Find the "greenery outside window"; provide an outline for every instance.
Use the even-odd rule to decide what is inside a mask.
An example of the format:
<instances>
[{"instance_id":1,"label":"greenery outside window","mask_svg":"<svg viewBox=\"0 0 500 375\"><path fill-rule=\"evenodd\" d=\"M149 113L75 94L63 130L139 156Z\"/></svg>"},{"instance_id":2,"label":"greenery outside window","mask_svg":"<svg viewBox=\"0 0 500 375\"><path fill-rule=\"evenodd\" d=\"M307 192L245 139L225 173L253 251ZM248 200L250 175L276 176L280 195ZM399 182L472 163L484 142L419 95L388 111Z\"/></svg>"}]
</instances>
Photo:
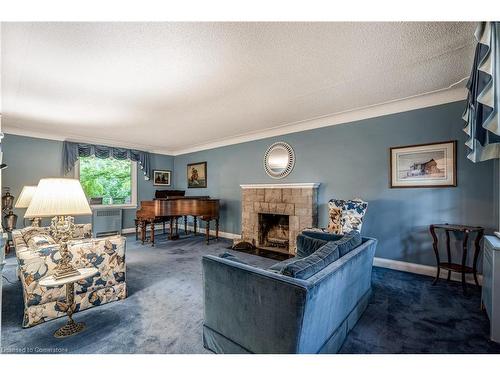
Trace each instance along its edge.
<instances>
[{"instance_id":1,"label":"greenery outside window","mask_svg":"<svg viewBox=\"0 0 500 375\"><path fill-rule=\"evenodd\" d=\"M137 178L137 167L136 162L129 160L118 160L111 158L101 159L94 157L80 157L77 169L77 175L80 181L84 191L92 206L125 206L127 207L136 206Z\"/></svg>"}]
</instances>

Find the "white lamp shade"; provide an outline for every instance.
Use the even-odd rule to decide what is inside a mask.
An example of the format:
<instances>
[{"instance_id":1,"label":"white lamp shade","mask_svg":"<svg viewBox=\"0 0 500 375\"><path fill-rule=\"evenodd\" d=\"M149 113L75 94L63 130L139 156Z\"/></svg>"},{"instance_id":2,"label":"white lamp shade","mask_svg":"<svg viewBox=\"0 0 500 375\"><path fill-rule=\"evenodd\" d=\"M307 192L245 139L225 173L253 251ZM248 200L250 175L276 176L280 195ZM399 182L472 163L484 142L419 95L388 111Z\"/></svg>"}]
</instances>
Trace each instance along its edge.
<instances>
[{"instance_id":1,"label":"white lamp shade","mask_svg":"<svg viewBox=\"0 0 500 375\"><path fill-rule=\"evenodd\" d=\"M64 216L68 215L72 216L91 215L91 210L86 197L78 179L62 178L45 178L40 180L35 193L25 214L26 218Z\"/></svg>"},{"instance_id":2,"label":"white lamp shade","mask_svg":"<svg viewBox=\"0 0 500 375\"><path fill-rule=\"evenodd\" d=\"M21 192L19 197L16 202L14 207L17 208L28 208L34 194L36 190L37 186L24 186Z\"/></svg>"}]
</instances>

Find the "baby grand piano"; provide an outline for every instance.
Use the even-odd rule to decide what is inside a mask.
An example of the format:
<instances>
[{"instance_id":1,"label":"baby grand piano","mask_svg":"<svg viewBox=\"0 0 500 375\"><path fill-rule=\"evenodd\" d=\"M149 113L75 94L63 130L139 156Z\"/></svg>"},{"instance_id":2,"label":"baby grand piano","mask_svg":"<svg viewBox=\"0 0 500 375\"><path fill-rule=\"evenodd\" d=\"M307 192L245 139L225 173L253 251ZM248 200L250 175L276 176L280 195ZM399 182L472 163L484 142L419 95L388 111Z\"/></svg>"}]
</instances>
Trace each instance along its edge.
<instances>
[{"instance_id":1,"label":"baby grand piano","mask_svg":"<svg viewBox=\"0 0 500 375\"><path fill-rule=\"evenodd\" d=\"M155 199L151 201L141 201L141 205L136 214L136 231L140 228L142 244L146 239L146 231L149 224L151 231L150 239L153 247L155 240L154 227L156 223L162 223L169 222L169 239L174 240L179 238L178 231L178 219L184 216L184 230L187 235L187 216L193 216L194 220L194 233L196 236L198 218L206 223L206 243L209 245L210 221L215 220L215 236L218 240L219 220L219 199L212 199L208 196L184 196L185 192L181 190L157 190L155 193Z\"/></svg>"}]
</instances>

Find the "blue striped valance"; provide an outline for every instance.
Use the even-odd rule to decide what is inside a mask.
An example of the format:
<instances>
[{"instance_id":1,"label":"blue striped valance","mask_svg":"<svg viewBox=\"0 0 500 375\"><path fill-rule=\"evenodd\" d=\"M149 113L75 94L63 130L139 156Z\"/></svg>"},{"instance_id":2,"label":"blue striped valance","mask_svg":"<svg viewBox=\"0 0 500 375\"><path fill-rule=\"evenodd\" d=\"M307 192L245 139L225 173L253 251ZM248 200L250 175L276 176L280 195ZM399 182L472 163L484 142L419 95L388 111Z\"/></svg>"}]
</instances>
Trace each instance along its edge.
<instances>
[{"instance_id":1,"label":"blue striped valance","mask_svg":"<svg viewBox=\"0 0 500 375\"><path fill-rule=\"evenodd\" d=\"M146 180L151 179L151 172L150 153L142 151L99 145L95 145L65 141L63 145L63 169L65 174L71 171L79 157L85 157L94 156L101 159L112 158L119 160L124 160L129 159L137 162L140 168L143 172Z\"/></svg>"},{"instance_id":2,"label":"blue striped valance","mask_svg":"<svg viewBox=\"0 0 500 375\"><path fill-rule=\"evenodd\" d=\"M477 43L473 67L467 86L468 92L467 108L462 116L466 123L464 130L469 137L465 145L471 150L467 156L472 162L477 162L496 158L500 158L500 119L499 115L500 105L500 22L481 22L476 31L475 36Z\"/></svg>"}]
</instances>

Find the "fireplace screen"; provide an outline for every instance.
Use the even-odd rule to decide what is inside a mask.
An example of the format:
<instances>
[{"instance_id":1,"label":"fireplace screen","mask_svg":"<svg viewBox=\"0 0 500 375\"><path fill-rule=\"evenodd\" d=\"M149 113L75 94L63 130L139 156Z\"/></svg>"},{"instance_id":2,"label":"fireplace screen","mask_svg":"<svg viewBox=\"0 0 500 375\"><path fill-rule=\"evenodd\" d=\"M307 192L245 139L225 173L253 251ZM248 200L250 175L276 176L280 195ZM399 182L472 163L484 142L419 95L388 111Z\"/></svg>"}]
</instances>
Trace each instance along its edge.
<instances>
[{"instance_id":1,"label":"fireplace screen","mask_svg":"<svg viewBox=\"0 0 500 375\"><path fill-rule=\"evenodd\" d=\"M288 252L289 242L289 215L271 214L259 214L259 247L263 248L282 249Z\"/></svg>"}]
</instances>

